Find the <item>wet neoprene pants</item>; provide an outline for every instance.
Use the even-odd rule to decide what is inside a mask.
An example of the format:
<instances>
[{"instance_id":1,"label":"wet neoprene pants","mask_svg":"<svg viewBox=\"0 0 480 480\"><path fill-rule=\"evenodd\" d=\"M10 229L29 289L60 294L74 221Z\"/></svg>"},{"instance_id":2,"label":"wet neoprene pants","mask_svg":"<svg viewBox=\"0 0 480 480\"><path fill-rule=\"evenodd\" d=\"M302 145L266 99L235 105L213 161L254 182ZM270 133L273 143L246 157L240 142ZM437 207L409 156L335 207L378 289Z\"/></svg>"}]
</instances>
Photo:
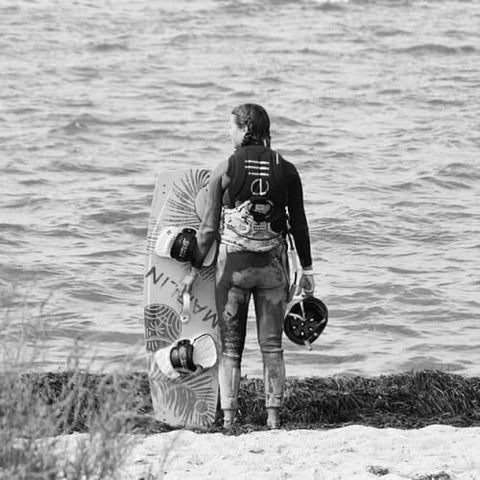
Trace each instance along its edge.
<instances>
[{"instance_id":1,"label":"wet neoprene pants","mask_svg":"<svg viewBox=\"0 0 480 480\"><path fill-rule=\"evenodd\" d=\"M222 347L222 361L235 377L240 374L240 366L245 342L249 300L253 297L256 316L258 341L263 358L266 387L266 405L277 406L281 400L284 379L276 377L284 377L284 368L282 344L283 321L289 285L289 278L286 245L283 243L271 251L261 253L241 251L221 243L217 262L216 285L216 299ZM234 408L237 402L238 386L232 385L232 392L222 392L222 408ZM273 382L271 396L269 397L267 381L270 377ZM233 378L232 383L238 383L239 379Z\"/></svg>"}]
</instances>

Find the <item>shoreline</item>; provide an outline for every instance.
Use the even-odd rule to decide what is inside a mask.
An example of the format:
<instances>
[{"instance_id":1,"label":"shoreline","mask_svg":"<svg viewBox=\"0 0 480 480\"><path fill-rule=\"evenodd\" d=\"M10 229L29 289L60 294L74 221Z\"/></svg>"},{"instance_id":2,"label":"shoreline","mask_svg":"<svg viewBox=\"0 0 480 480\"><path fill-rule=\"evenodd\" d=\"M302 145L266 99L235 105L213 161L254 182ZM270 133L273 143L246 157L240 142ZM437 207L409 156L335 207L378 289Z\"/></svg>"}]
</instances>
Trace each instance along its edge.
<instances>
[{"instance_id":1,"label":"shoreline","mask_svg":"<svg viewBox=\"0 0 480 480\"><path fill-rule=\"evenodd\" d=\"M480 377L464 377L443 372L426 370L417 372L394 374L369 378L363 377L333 377L287 378L284 402L281 412L282 427L287 430L300 429L325 429L342 427L354 424L384 428L389 427L407 429L424 427L430 425L449 425L457 427L480 426ZM133 433L153 434L179 429L157 421L153 417L148 378L145 372L125 374L99 374L76 372L59 372L55 373L29 373L21 376L35 394L47 399L50 404L60 401L80 384L84 392L81 402L77 402L75 415L67 417L62 425L63 433L88 432L88 418L105 403L115 404L119 399L124 417L128 419ZM265 423L266 414L264 406L263 380L242 378L240 390L238 420L231 433L236 434L249 433L253 431L266 430ZM221 412L217 411L216 421L205 433L222 432Z\"/></svg>"}]
</instances>

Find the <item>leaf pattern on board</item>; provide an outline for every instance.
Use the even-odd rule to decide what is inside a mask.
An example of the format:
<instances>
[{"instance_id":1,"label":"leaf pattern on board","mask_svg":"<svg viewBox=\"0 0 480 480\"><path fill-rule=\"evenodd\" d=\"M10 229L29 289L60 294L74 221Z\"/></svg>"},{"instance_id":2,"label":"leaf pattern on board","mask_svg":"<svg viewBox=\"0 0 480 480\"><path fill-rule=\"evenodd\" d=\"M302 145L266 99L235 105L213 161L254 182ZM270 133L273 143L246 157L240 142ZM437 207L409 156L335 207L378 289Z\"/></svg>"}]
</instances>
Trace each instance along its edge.
<instances>
[{"instance_id":1,"label":"leaf pattern on board","mask_svg":"<svg viewBox=\"0 0 480 480\"><path fill-rule=\"evenodd\" d=\"M208 170L189 170L184 174L179 181L174 183L172 190L173 195L170 196L167 201L167 213L165 214L164 221L166 225L180 225L183 227L191 227L197 229L201 219L198 215L196 208L196 198L201 189L206 187L208 184L210 173Z\"/></svg>"},{"instance_id":2,"label":"leaf pattern on board","mask_svg":"<svg viewBox=\"0 0 480 480\"><path fill-rule=\"evenodd\" d=\"M181 327L180 317L174 309L167 305L157 303L148 305L144 309L144 317L146 337L147 351L154 352L161 348L169 345L179 338Z\"/></svg>"},{"instance_id":3,"label":"leaf pattern on board","mask_svg":"<svg viewBox=\"0 0 480 480\"><path fill-rule=\"evenodd\" d=\"M177 380L172 380L160 382L155 382L154 389L156 390L155 395L161 402L162 408L168 411L173 411L180 424L187 426L208 426L214 421L217 397L217 390L218 386L216 382L212 382L212 374L211 370L206 370L199 373L192 374L188 376L184 376Z\"/></svg>"},{"instance_id":4,"label":"leaf pattern on board","mask_svg":"<svg viewBox=\"0 0 480 480\"><path fill-rule=\"evenodd\" d=\"M148 228L147 240L146 253L147 257L152 254L153 254L158 237L159 231L157 230L156 229L158 221L157 218L152 217L149 219Z\"/></svg>"}]
</instances>

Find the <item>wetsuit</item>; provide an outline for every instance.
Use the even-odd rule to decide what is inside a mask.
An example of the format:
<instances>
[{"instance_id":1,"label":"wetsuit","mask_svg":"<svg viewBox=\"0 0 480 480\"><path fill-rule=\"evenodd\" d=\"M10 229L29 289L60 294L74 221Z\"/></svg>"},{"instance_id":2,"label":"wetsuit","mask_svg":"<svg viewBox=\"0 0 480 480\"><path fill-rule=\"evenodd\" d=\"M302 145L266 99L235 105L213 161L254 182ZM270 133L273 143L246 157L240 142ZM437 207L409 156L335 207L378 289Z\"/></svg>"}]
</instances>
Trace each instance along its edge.
<instances>
[{"instance_id":1,"label":"wetsuit","mask_svg":"<svg viewBox=\"0 0 480 480\"><path fill-rule=\"evenodd\" d=\"M216 269L216 301L222 346L222 359L220 370L221 401L223 409L238 409L238 392L240 377L240 367L245 341L249 299L253 296L257 322L257 333L263 361L266 399L266 407L279 407L282 399L285 376L282 345L282 328L289 287L289 274L285 239L288 215L291 230L302 267L306 268L312 265L308 227L304 210L301 180L294 165L284 159L274 151L257 144L238 148L234 155L217 167L211 176L205 217L197 235L198 246L193 265L199 268L214 239L221 236ZM252 209L251 200L263 198L268 202L260 202L260 211L267 204L267 214L256 214L251 228L252 234L239 235L237 242L234 233L242 228L229 230L229 214L233 219L230 223L235 224L248 208ZM266 222L268 227L260 228Z\"/></svg>"}]
</instances>

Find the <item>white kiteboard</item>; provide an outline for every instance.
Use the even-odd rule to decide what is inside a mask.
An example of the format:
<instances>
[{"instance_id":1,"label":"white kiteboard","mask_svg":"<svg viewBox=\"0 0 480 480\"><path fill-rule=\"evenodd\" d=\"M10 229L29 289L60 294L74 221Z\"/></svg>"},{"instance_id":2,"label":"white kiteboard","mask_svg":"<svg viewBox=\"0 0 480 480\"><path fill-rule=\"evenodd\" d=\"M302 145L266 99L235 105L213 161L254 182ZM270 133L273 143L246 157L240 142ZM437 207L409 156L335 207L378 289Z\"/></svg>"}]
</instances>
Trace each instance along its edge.
<instances>
[{"instance_id":1,"label":"white kiteboard","mask_svg":"<svg viewBox=\"0 0 480 480\"><path fill-rule=\"evenodd\" d=\"M154 412L157 419L170 425L191 428L206 428L215 421L218 396L218 359L219 343L218 320L215 304L213 255L209 254L208 265L203 267L193 286L190 298L179 298L178 286L190 267L190 263L172 259L168 254L169 246L164 245L168 238L185 228L197 230L204 213L210 171L205 170L165 171L159 174L156 184L148 230L146 267L144 278L144 317L148 372ZM185 345L193 347L193 356L189 356L196 368L178 368L173 359L183 358L182 354L186 352Z\"/></svg>"}]
</instances>

